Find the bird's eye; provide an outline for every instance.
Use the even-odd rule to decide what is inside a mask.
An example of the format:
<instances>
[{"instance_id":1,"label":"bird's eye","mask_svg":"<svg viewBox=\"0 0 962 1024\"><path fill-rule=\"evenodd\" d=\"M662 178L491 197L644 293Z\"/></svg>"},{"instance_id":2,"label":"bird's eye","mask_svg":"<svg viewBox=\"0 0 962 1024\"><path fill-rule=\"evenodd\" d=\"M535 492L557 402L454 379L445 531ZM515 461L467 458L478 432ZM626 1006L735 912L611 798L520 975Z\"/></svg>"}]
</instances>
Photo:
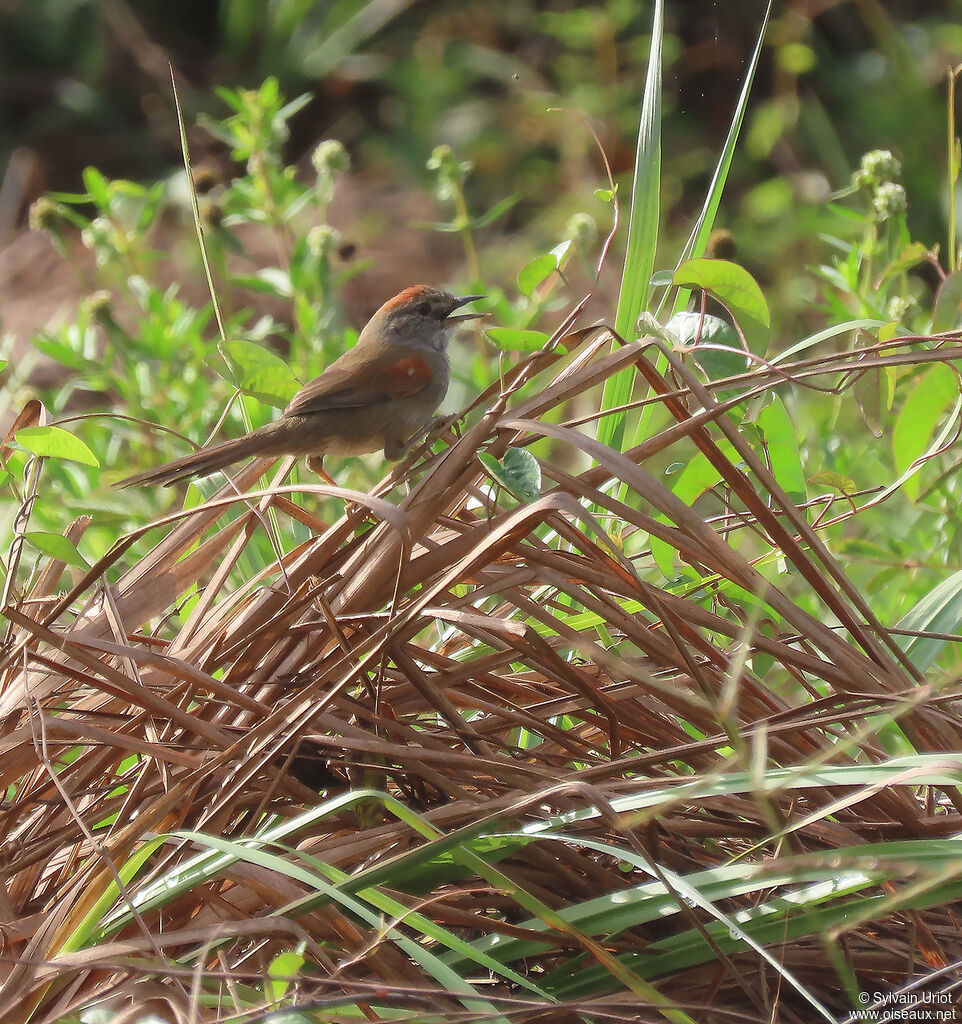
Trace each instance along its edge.
<instances>
[{"instance_id":1,"label":"bird's eye","mask_svg":"<svg viewBox=\"0 0 962 1024\"><path fill-rule=\"evenodd\" d=\"M431 304L427 302L423 302L418 305L417 310L418 313L423 316L428 316L431 312Z\"/></svg>"}]
</instances>

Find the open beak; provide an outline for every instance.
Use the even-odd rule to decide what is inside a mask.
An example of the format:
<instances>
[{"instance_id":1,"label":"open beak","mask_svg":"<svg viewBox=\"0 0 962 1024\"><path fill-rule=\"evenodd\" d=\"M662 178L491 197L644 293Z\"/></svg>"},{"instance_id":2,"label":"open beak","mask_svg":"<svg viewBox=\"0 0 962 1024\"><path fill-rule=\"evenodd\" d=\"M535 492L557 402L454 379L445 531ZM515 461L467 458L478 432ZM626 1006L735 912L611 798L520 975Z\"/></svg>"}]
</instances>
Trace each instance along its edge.
<instances>
[{"instance_id":1,"label":"open beak","mask_svg":"<svg viewBox=\"0 0 962 1024\"><path fill-rule=\"evenodd\" d=\"M457 298L449 313L445 318L447 323L454 323L458 324L488 315L486 313L474 312L463 314L456 316L451 315L455 310L474 301L485 298L485 295L472 295L458 298Z\"/></svg>"}]
</instances>

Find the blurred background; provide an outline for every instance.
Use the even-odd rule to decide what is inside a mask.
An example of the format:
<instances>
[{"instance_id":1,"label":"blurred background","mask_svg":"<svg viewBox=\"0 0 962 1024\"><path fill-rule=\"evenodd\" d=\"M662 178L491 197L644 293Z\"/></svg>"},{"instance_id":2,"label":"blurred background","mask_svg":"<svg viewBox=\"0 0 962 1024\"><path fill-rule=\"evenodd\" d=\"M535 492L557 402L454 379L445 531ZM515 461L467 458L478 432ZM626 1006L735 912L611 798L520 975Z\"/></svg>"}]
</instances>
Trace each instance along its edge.
<instances>
[{"instance_id":1,"label":"blurred background","mask_svg":"<svg viewBox=\"0 0 962 1024\"><path fill-rule=\"evenodd\" d=\"M549 332L589 288L613 215L606 162L623 198L621 223L584 320L613 322L622 270L633 162L654 9L653 0L221 0L0 0L0 358L10 361L0 378L0 435L27 404L39 398L53 418L92 414L78 429L99 455L104 471L65 462L47 471L53 502L34 513L47 531L61 533L64 514L100 513L83 541L95 556L176 496L144 489L120 499L110 481L172 458L208 436L226 407L228 436L270 419L295 389L353 343L355 332L386 298L417 281L485 295L492 325ZM771 309L770 356L834 324L865 317L909 337L962 327L962 272L940 287L950 233L948 81L962 59L962 0L783 0L773 5L748 109L716 221L727 240L723 250L756 277ZM701 208L766 14L765 0L666 2L660 212L656 272L674 267ZM959 395L951 370L872 372L843 394L785 390L801 489L847 494L889 485L921 454ZM855 578L892 622L944 572L962 568L959 458L952 445L883 508L840 526L834 543ZM286 393L231 405L237 382L221 360L194 228L168 60L175 74L217 291L231 341L285 377ZM458 341L445 412L464 409L516 359L523 344L494 343L479 331ZM848 187L868 150L894 171L880 187L899 207L880 212L877 191ZM547 270L527 289L518 274L570 240L563 276ZM380 477L379 460L348 460L340 478L363 491ZM872 341L849 330L820 343L818 353ZM570 415L594 413L599 397L588 396ZM654 468L678 473L679 461Z\"/></svg>"},{"instance_id":2,"label":"blurred background","mask_svg":"<svg viewBox=\"0 0 962 1024\"><path fill-rule=\"evenodd\" d=\"M228 149L195 124L199 113L222 118L228 110L212 91L218 86L255 88L273 74L287 97L309 92L313 100L291 119L286 159L306 167L317 140L336 137L349 149L352 169L335 198L332 219L348 239L340 255L368 261L345 288L348 319L359 321L383 298L415 277L429 281L454 281L464 254L454 238L419 226L438 219L426 163L440 142L474 165L465 190L473 214L513 196L516 202L481 234L481 273L487 279L510 282L537 243L553 245L573 212L587 211L605 234L611 213L592 193L606 184L604 164L582 117L595 129L623 193L630 177L653 5L639 0L531 2L527 0L209 0L4 0L0 5L0 317L6 331L32 331L67 300L78 283L26 229L29 204L46 189L82 191L81 170L92 163L108 176L147 181L166 178L181 167L180 143L167 62L176 70L194 165L229 174ZM902 162L912 236L930 246L945 240L946 211L946 69L962 60L962 1L792 0L775 4L750 108L718 220L734 233L738 259L759 278L771 302L778 328L797 335L818 292L805 267L825 259L818 237L828 195L846 184L865 149L890 148ZM732 113L765 7L761 0L686 0L666 4L662 267L673 264L701 202ZM617 288L617 247L603 295Z\"/></svg>"}]
</instances>

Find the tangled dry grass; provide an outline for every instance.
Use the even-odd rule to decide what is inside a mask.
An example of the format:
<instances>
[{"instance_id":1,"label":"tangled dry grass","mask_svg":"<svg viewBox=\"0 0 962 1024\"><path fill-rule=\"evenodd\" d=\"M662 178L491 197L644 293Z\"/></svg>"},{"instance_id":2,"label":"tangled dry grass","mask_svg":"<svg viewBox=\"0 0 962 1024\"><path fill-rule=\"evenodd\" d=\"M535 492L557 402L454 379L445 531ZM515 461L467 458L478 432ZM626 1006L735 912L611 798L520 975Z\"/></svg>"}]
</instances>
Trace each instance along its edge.
<instances>
[{"instance_id":1,"label":"tangled dry grass","mask_svg":"<svg viewBox=\"0 0 962 1024\"><path fill-rule=\"evenodd\" d=\"M867 882L805 902L801 924L778 898L845 874L851 850L867 843L944 842L960 829L962 733L948 690L927 686L821 540L820 529L857 513L855 501L796 506L728 415L733 397L812 380L837 384L884 362L959 358L959 348L858 350L777 367L763 366L722 387L708 387L656 339L613 345L610 331L591 329L557 336L476 401L481 417L440 453L407 461L369 495L317 486L284 487L285 463L269 488L248 492L266 468L254 462L207 503L152 526L153 548L125 567L133 535L62 593L64 565L50 562L8 606L0 685L4 929L0 1020L56 1021L95 1001L172 1020L253 1020L282 1003L323 1019L512 1020L808 1020L820 1018L801 990L841 1020L846 1011L845 977L877 991L958 960L962 951L950 883L922 885L919 849L889 864L874 846ZM643 444L621 453L592 440L591 427L558 419L624 367L640 373L668 418ZM542 440L543 493L527 505L494 493L477 457ZM700 453L722 474L714 512L703 514L678 499L651 465ZM245 580L238 569L253 538L268 530L283 549L294 521L312 534ZM667 546L703 580L689 591L660 583L641 535ZM938 755L899 773L877 732L895 716L916 753ZM758 931L756 950L728 927L759 907L776 907L774 931ZM313 495L345 498L347 511L332 526L311 513ZM826 940L812 916L820 905L842 907ZM661 909L627 913L639 894ZM791 572L763 571L777 556ZM944 873L948 848L931 846Z\"/></svg>"}]
</instances>

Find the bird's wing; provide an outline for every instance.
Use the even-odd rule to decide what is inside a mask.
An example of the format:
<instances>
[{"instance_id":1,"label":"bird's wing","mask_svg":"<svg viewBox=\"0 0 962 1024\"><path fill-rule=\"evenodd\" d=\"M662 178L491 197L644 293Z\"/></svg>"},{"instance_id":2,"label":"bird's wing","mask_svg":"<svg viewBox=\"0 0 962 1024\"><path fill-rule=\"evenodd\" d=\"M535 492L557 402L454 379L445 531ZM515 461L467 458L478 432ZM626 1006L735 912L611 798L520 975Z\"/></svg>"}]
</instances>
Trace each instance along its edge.
<instances>
[{"instance_id":1,"label":"bird's wing","mask_svg":"<svg viewBox=\"0 0 962 1024\"><path fill-rule=\"evenodd\" d=\"M355 356L356 349L351 350L337 360L319 376L305 385L292 399L285 411L285 416L310 414L330 410L358 407L381 403L390 399L414 395L430 383L435 373L418 352L401 348L396 348L373 359L361 355Z\"/></svg>"}]
</instances>

